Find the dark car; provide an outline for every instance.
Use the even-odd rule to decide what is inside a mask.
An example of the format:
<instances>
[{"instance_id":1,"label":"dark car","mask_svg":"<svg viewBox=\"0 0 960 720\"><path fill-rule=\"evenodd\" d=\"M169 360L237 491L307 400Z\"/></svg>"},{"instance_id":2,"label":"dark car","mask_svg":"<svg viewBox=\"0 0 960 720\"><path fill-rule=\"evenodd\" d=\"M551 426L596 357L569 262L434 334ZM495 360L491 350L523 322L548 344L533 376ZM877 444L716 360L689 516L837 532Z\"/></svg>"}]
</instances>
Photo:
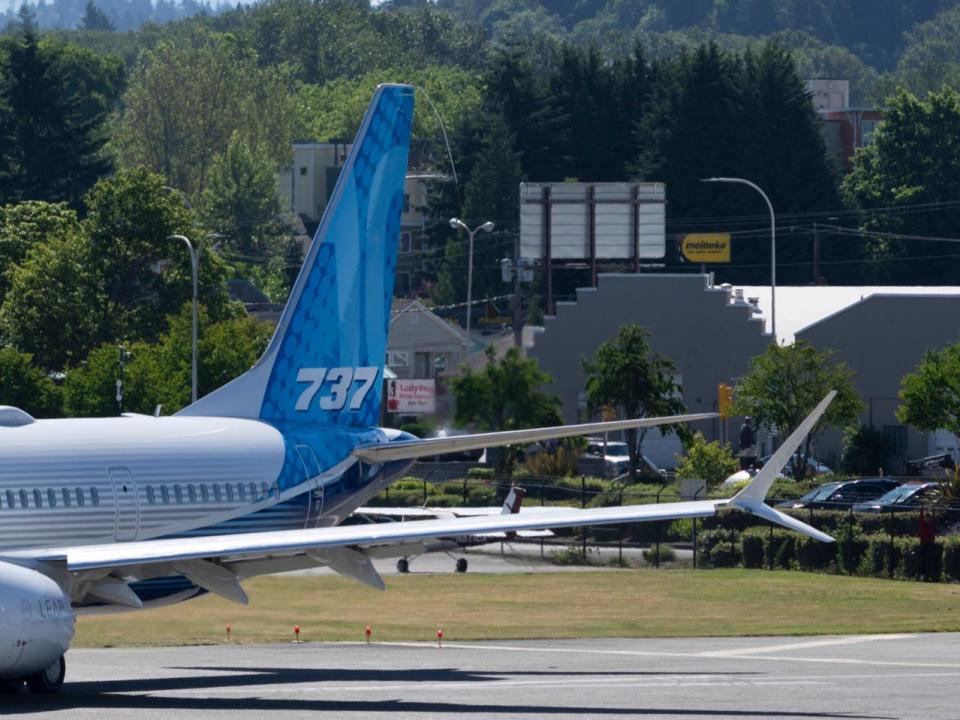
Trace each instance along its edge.
<instances>
[{"instance_id":1,"label":"dark car","mask_svg":"<svg viewBox=\"0 0 960 720\"><path fill-rule=\"evenodd\" d=\"M935 482L905 483L873 501L859 503L852 508L856 512L879 512L892 511L903 508L917 508L937 499L939 494L939 483Z\"/></svg>"},{"instance_id":2,"label":"dark car","mask_svg":"<svg viewBox=\"0 0 960 720\"><path fill-rule=\"evenodd\" d=\"M852 505L875 500L895 489L899 486L899 482L886 478L863 478L858 480L828 482L809 492L800 498L779 503L777 507L790 508L838 509L845 510Z\"/></svg>"}]
</instances>

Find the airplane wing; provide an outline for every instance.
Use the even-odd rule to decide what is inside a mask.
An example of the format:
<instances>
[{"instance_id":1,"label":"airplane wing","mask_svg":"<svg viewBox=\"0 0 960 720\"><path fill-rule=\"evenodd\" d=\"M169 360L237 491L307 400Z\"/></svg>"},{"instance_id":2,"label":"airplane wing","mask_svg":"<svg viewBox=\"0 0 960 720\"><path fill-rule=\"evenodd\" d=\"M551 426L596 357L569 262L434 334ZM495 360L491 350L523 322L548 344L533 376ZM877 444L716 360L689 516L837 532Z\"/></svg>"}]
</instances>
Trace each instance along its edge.
<instances>
[{"instance_id":1,"label":"airplane wing","mask_svg":"<svg viewBox=\"0 0 960 720\"><path fill-rule=\"evenodd\" d=\"M363 444L354 448L353 455L362 460L373 463L433 456L449 453L562 438L696 421L717 418L718 413L699 413L683 415L559 426L415 440L375 444Z\"/></svg>"},{"instance_id":2,"label":"airplane wing","mask_svg":"<svg viewBox=\"0 0 960 720\"><path fill-rule=\"evenodd\" d=\"M545 529L709 517L730 508L745 511L824 542L834 541L829 535L764 504L765 495L780 470L824 412L836 393L830 392L745 488L731 498L697 501L584 509L556 509L549 512L521 513L446 519L429 519L406 523L380 523L296 530L156 540L71 547L30 553L31 562L44 563L82 579L91 578L91 594L114 603L138 608L140 601L123 579L147 576L163 568L181 573L208 590L242 603L247 601L239 580L259 574L278 571L277 563L286 557L301 556L310 561L303 566L325 564L343 574L383 590L384 584L364 550L388 544L413 545L432 538Z\"/></svg>"}]
</instances>

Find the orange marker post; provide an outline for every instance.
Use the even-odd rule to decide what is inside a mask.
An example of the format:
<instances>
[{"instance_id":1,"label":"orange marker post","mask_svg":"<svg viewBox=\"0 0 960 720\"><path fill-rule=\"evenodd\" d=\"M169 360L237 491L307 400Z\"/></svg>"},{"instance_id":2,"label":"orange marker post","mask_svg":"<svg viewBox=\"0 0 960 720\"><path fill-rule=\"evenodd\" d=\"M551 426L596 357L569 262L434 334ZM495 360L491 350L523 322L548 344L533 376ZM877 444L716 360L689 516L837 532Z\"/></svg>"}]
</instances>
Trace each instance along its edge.
<instances>
[{"instance_id":1,"label":"orange marker post","mask_svg":"<svg viewBox=\"0 0 960 720\"><path fill-rule=\"evenodd\" d=\"M366 643L369 644L370 642L372 632L371 625L370 627L369 625L365 627L365 633Z\"/></svg>"},{"instance_id":2,"label":"orange marker post","mask_svg":"<svg viewBox=\"0 0 960 720\"><path fill-rule=\"evenodd\" d=\"M437 631L437 635L438 647L442 647L443 634L443 630L442 629L438 629Z\"/></svg>"},{"instance_id":3,"label":"orange marker post","mask_svg":"<svg viewBox=\"0 0 960 720\"><path fill-rule=\"evenodd\" d=\"M227 642L230 642L232 638L232 626L229 624L225 625L226 635Z\"/></svg>"},{"instance_id":4,"label":"orange marker post","mask_svg":"<svg viewBox=\"0 0 960 720\"><path fill-rule=\"evenodd\" d=\"M301 629L300 625L295 625L293 629L294 630L295 638L295 643L301 643L300 636Z\"/></svg>"}]
</instances>

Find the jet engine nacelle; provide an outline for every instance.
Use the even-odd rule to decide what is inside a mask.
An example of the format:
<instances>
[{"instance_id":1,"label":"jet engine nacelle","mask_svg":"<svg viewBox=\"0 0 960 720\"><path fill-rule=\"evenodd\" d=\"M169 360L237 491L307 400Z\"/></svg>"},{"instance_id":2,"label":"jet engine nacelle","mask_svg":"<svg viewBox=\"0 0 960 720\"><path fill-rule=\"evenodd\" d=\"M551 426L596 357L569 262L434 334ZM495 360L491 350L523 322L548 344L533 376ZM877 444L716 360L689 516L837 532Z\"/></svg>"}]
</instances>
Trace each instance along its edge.
<instances>
[{"instance_id":1,"label":"jet engine nacelle","mask_svg":"<svg viewBox=\"0 0 960 720\"><path fill-rule=\"evenodd\" d=\"M0 677L6 678L23 677L48 667L66 653L75 631L75 615L70 599L55 581L37 571L0 560Z\"/></svg>"}]
</instances>

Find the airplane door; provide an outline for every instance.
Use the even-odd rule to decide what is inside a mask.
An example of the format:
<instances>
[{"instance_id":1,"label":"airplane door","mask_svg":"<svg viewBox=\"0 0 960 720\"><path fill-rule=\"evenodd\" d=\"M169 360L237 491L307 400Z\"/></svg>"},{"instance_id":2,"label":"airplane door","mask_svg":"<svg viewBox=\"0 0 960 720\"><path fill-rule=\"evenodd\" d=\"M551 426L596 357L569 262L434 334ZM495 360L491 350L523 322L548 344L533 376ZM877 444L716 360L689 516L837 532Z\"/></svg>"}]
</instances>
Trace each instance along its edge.
<instances>
[{"instance_id":1,"label":"airplane door","mask_svg":"<svg viewBox=\"0 0 960 720\"><path fill-rule=\"evenodd\" d=\"M137 490L134 478L130 470L124 467L113 467L108 469L114 493L116 510L115 537L116 541L129 541L137 538L139 524L139 506Z\"/></svg>"},{"instance_id":2,"label":"airplane door","mask_svg":"<svg viewBox=\"0 0 960 720\"><path fill-rule=\"evenodd\" d=\"M323 510L324 490L322 484L318 483L316 487L308 492L308 507L306 527L314 527L321 516ZM312 448L306 445L297 445L296 449L308 479L315 478L321 474L320 465Z\"/></svg>"}]
</instances>

